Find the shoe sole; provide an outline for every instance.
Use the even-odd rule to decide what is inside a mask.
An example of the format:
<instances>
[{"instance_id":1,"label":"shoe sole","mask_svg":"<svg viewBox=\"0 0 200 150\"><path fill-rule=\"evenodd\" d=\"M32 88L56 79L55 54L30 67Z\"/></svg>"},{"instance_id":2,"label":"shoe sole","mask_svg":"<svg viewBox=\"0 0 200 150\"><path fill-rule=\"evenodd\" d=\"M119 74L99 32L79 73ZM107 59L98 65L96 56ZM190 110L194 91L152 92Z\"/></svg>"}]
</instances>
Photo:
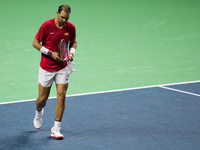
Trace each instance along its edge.
<instances>
[{"instance_id":1,"label":"shoe sole","mask_svg":"<svg viewBox=\"0 0 200 150\"><path fill-rule=\"evenodd\" d=\"M51 131L50 136L56 139L64 139L64 137L62 136L55 136Z\"/></svg>"}]
</instances>

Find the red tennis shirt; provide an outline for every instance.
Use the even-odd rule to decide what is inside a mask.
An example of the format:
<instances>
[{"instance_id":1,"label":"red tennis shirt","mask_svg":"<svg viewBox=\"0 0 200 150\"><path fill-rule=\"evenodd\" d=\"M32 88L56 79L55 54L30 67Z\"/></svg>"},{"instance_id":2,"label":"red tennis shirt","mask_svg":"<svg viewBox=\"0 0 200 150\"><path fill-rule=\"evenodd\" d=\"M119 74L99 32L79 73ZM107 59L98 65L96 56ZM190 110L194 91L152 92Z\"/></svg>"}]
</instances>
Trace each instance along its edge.
<instances>
[{"instance_id":1,"label":"red tennis shirt","mask_svg":"<svg viewBox=\"0 0 200 150\"><path fill-rule=\"evenodd\" d=\"M55 18L53 19L47 20L47 21L43 23L36 35L35 38L40 42L42 42L42 45L48 49L53 52L58 52L58 48L60 40L64 38L67 43L68 46L69 41L74 41L76 38L76 30L74 25L68 21L65 23L63 28L59 30L55 24ZM67 65L67 61L57 61L52 58L51 57L44 54L41 54L41 59L40 64L41 68L45 70L50 72L54 72L62 69L66 67Z\"/></svg>"}]
</instances>

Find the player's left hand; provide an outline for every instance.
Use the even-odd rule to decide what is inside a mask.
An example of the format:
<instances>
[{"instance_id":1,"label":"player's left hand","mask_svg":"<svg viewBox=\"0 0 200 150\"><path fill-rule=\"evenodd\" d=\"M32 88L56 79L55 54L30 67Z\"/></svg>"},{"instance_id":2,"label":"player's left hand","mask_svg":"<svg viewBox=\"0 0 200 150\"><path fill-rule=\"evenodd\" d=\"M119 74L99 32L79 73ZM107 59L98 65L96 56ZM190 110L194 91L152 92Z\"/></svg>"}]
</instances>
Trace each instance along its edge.
<instances>
[{"instance_id":1,"label":"player's left hand","mask_svg":"<svg viewBox=\"0 0 200 150\"><path fill-rule=\"evenodd\" d=\"M69 53L68 58L69 61L73 61L73 54L71 53Z\"/></svg>"}]
</instances>

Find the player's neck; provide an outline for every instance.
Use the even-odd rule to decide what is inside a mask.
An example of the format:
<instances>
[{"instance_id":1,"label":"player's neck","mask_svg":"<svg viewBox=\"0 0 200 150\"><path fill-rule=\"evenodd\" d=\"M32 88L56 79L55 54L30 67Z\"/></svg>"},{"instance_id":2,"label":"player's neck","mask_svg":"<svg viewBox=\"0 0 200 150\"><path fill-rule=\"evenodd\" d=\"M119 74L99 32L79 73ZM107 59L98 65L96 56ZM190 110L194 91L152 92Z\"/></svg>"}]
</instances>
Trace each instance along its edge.
<instances>
[{"instance_id":1,"label":"player's neck","mask_svg":"<svg viewBox=\"0 0 200 150\"><path fill-rule=\"evenodd\" d=\"M63 25L61 26L58 21L56 17L55 19L55 25L56 25L58 29L62 29L64 26Z\"/></svg>"}]
</instances>

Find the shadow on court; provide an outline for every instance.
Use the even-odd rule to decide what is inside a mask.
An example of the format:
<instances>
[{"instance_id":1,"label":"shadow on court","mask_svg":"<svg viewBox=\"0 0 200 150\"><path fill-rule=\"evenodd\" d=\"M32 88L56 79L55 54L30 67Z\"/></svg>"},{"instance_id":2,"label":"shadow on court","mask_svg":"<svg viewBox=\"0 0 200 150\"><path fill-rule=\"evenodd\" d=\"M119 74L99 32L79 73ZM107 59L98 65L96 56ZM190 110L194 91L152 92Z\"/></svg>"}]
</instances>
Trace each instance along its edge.
<instances>
[{"instance_id":1,"label":"shadow on court","mask_svg":"<svg viewBox=\"0 0 200 150\"><path fill-rule=\"evenodd\" d=\"M0 149L14 150L17 149L23 150L28 149L62 149L66 150L71 149L81 150L86 149L96 150L100 149L121 150L150 149L154 150L159 149L178 149L182 150L195 149L200 149L200 118L199 120L200 112L200 97L170 90L165 89L154 86L156 87L128 90L124 91L78 96L66 97L66 108L61 127L61 133L65 136L64 140L56 140L50 137L50 130L54 122L54 110L56 103L56 99L49 99L44 114L43 125L41 129L39 130L34 129L32 122L35 114L35 102L33 101L8 104L4 104L0 105L1 116L0 125L0 131L1 135L0 140ZM188 84L168 86L169 87L199 94L200 84L198 83L194 83L192 84Z\"/></svg>"}]
</instances>

